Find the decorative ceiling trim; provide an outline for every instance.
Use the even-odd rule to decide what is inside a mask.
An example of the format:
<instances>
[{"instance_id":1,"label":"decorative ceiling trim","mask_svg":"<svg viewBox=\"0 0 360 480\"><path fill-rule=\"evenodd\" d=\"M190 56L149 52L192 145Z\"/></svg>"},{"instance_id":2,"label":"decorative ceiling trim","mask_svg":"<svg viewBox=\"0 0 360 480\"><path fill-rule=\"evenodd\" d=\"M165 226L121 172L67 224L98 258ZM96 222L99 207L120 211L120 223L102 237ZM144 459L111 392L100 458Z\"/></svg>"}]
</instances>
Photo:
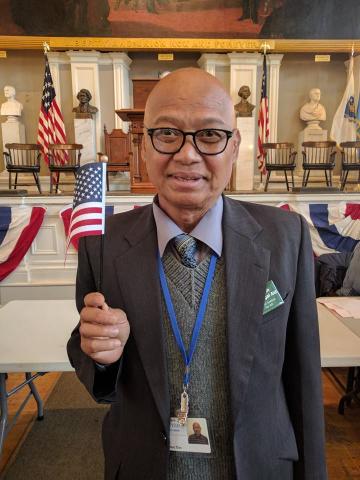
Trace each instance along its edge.
<instances>
[{"instance_id":1,"label":"decorative ceiling trim","mask_svg":"<svg viewBox=\"0 0 360 480\"><path fill-rule=\"evenodd\" d=\"M42 50L45 40L49 45L51 49L58 50L80 49L85 50L132 51L192 51L215 52L248 51L262 51L264 43L268 44L270 52L314 52L319 53L350 52L353 46L356 52L360 50L360 40L320 40L256 39L218 39L174 38L124 38L102 37L56 37L34 36L0 36L0 50Z\"/></svg>"}]
</instances>

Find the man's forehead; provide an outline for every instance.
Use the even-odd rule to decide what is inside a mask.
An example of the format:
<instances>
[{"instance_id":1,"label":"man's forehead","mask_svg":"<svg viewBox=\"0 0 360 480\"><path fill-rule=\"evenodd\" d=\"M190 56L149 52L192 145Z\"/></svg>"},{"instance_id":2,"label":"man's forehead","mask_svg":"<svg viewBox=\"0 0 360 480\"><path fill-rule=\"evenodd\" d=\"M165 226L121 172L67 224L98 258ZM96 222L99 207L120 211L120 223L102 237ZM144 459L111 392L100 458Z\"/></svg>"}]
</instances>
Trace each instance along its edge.
<instances>
[{"instance_id":1,"label":"man's forehead","mask_svg":"<svg viewBox=\"0 0 360 480\"><path fill-rule=\"evenodd\" d=\"M190 68L188 69L181 69L167 76L158 83L150 94L145 109L145 123L157 122L157 119L163 117L171 117L181 122L183 120L185 124L191 119L196 123L196 118L213 118L223 123L232 122L233 107L230 97L222 85L215 77L200 69Z\"/></svg>"},{"instance_id":2,"label":"man's forehead","mask_svg":"<svg viewBox=\"0 0 360 480\"><path fill-rule=\"evenodd\" d=\"M194 92L189 91L189 93L172 91L152 98L152 101L146 105L145 114L146 119L156 120L158 119L176 117L186 115L196 115L207 118L211 121L223 120L227 120L227 116L232 113L232 104L227 105L227 98L222 93L218 94L211 92L202 91L199 95L195 95Z\"/></svg>"}]
</instances>

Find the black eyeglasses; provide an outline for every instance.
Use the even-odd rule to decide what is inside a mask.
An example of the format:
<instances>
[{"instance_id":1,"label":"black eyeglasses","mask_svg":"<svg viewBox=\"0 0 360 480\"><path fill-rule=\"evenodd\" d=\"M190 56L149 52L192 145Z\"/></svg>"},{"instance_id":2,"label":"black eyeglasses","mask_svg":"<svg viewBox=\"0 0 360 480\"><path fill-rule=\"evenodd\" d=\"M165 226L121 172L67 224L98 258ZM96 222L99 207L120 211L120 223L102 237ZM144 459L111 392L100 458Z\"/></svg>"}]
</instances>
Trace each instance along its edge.
<instances>
[{"instance_id":1,"label":"black eyeglasses","mask_svg":"<svg viewBox=\"0 0 360 480\"><path fill-rule=\"evenodd\" d=\"M193 132L185 132L181 130L172 128L147 128L147 132L151 139L152 145L157 152L165 154L174 154L179 152L183 146L188 135L192 136L195 147L199 153L209 155L216 155L222 153L226 148L229 140L233 135L233 131L218 129L204 129Z\"/></svg>"}]
</instances>

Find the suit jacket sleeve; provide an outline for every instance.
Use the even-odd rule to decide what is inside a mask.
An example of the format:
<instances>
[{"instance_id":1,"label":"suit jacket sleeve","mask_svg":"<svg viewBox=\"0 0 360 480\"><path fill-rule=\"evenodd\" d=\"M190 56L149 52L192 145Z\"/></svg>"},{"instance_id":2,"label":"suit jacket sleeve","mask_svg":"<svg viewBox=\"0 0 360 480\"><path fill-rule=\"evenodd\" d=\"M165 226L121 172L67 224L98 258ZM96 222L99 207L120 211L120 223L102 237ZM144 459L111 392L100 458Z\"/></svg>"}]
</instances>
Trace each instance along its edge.
<instances>
[{"instance_id":1,"label":"suit jacket sleeve","mask_svg":"<svg viewBox=\"0 0 360 480\"><path fill-rule=\"evenodd\" d=\"M100 403L110 403L115 399L117 379L121 369L121 360L108 367L103 371L98 370L94 361L81 350L80 343L79 323L72 333L67 345L67 349L70 362L74 368L78 377L95 400ZM79 313L84 305L84 298L88 293L97 291L97 281L99 273L96 266L91 264L89 252L99 251L100 245L97 237L84 237L80 239L78 257L78 267L76 283L76 302ZM92 255L98 260L98 255Z\"/></svg>"},{"instance_id":2,"label":"suit jacket sleeve","mask_svg":"<svg viewBox=\"0 0 360 480\"><path fill-rule=\"evenodd\" d=\"M301 241L298 260L295 289L288 323L283 378L290 416L294 427L299 453L299 461L294 464L294 479L303 480L323 480L327 479L325 455L324 422L320 357L319 336L315 296L314 273L314 264L310 237L307 224L301 216Z\"/></svg>"}]
</instances>

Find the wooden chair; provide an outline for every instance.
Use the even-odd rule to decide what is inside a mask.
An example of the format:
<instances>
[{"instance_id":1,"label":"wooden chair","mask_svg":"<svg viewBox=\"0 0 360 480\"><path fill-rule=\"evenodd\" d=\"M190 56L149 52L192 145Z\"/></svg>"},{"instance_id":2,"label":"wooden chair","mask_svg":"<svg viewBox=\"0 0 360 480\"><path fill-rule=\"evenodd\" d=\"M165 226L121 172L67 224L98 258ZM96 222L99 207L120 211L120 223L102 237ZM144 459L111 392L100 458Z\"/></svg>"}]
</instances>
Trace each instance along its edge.
<instances>
[{"instance_id":1,"label":"wooden chair","mask_svg":"<svg viewBox=\"0 0 360 480\"><path fill-rule=\"evenodd\" d=\"M323 170L325 174L325 178L327 187L332 187L332 171L335 166L336 146L336 142L332 141L311 142L302 142L303 152L302 150L303 158L303 171L304 169L302 186L306 187L309 180L310 170L316 170L318 171Z\"/></svg>"},{"instance_id":2,"label":"wooden chair","mask_svg":"<svg viewBox=\"0 0 360 480\"><path fill-rule=\"evenodd\" d=\"M40 194L42 193L39 178L41 154L41 146L36 144L8 143L4 146L8 149L8 152L3 152L5 161L6 168L9 174L9 189L10 191L13 185L16 191L17 186L21 186L32 185L32 183L18 183L18 174L31 173L33 176L38 190ZM12 173L15 173L15 180L12 184Z\"/></svg>"},{"instance_id":3,"label":"wooden chair","mask_svg":"<svg viewBox=\"0 0 360 480\"><path fill-rule=\"evenodd\" d=\"M107 132L106 125L104 125L105 152L108 157L107 172L107 189L109 192L109 173L126 172L130 171L130 161L132 154L130 140L130 136L122 131L122 129L115 129L110 133Z\"/></svg>"},{"instance_id":4,"label":"wooden chair","mask_svg":"<svg viewBox=\"0 0 360 480\"><path fill-rule=\"evenodd\" d=\"M358 177L357 181L353 180L348 182L351 183L360 184L360 141L340 142L340 146L342 149L341 155L342 161L341 185L340 189L343 191L347 182L348 175L350 171L358 171Z\"/></svg>"},{"instance_id":5,"label":"wooden chair","mask_svg":"<svg viewBox=\"0 0 360 480\"><path fill-rule=\"evenodd\" d=\"M55 182L55 193L58 193L59 184L65 185L72 184L75 182L77 170L80 166L81 150L84 146L80 144L49 144L49 159L50 181L50 193L53 193L53 186ZM74 182L66 181L60 182L60 173L72 173L74 176Z\"/></svg>"},{"instance_id":6,"label":"wooden chair","mask_svg":"<svg viewBox=\"0 0 360 480\"><path fill-rule=\"evenodd\" d=\"M266 192L269 183L283 183L283 180L276 180L270 181L270 176L273 171L280 171L284 173L287 190L289 191L289 183L287 173L290 172L291 176L292 187L294 187L294 177L293 173L296 166L295 162L297 153L293 151L294 146L292 143L284 142L280 142L276 143L264 143L263 147L265 154L265 164L267 172L265 187Z\"/></svg>"}]
</instances>

